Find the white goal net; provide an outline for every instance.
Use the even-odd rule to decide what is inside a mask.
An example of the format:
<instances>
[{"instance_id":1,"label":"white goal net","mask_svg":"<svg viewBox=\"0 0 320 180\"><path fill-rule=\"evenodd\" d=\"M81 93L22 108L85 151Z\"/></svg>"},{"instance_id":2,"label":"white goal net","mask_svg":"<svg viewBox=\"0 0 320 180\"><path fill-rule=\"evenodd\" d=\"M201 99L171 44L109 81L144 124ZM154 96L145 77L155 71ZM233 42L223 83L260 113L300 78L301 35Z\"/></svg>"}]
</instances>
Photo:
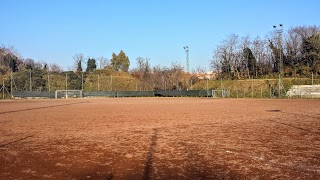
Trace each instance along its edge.
<instances>
[{"instance_id":1,"label":"white goal net","mask_svg":"<svg viewBox=\"0 0 320 180\"><path fill-rule=\"evenodd\" d=\"M55 93L55 99L62 98L66 98L64 99L71 98L80 98L84 97L82 95L82 90L56 90Z\"/></svg>"}]
</instances>

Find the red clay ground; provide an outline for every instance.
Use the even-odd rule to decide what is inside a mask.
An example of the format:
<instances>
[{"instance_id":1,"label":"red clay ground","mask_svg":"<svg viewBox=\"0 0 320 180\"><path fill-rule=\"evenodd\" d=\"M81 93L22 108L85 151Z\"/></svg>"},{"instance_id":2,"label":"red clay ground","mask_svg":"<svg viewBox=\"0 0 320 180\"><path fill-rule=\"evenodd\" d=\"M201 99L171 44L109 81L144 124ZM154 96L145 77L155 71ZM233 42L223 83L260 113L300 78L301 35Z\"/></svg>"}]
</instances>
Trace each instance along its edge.
<instances>
[{"instance_id":1,"label":"red clay ground","mask_svg":"<svg viewBox=\"0 0 320 180\"><path fill-rule=\"evenodd\" d=\"M287 99L283 100L267 99L224 99L190 98L109 98L105 99L34 100L22 100L0 101L0 179L316 179L320 177L320 100L313 100Z\"/></svg>"}]
</instances>

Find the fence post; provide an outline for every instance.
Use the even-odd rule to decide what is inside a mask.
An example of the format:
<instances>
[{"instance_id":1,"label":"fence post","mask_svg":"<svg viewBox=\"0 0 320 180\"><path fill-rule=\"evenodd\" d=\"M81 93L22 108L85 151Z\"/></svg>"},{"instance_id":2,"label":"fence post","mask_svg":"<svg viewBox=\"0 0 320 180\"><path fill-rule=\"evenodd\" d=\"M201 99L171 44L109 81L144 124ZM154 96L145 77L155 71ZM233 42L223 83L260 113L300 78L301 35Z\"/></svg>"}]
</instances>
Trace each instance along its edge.
<instances>
[{"instance_id":1,"label":"fence post","mask_svg":"<svg viewBox=\"0 0 320 180\"><path fill-rule=\"evenodd\" d=\"M238 95L238 89L236 89L236 94L238 99L239 98Z\"/></svg>"},{"instance_id":2,"label":"fence post","mask_svg":"<svg viewBox=\"0 0 320 180\"><path fill-rule=\"evenodd\" d=\"M48 69L48 92L50 92L50 74Z\"/></svg>"},{"instance_id":3,"label":"fence post","mask_svg":"<svg viewBox=\"0 0 320 180\"><path fill-rule=\"evenodd\" d=\"M100 91L100 75L98 73L97 77L98 85L98 91Z\"/></svg>"},{"instance_id":4,"label":"fence post","mask_svg":"<svg viewBox=\"0 0 320 180\"><path fill-rule=\"evenodd\" d=\"M30 68L30 75L28 76L30 76L29 89L31 92L32 90L32 73Z\"/></svg>"},{"instance_id":5,"label":"fence post","mask_svg":"<svg viewBox=\"0 0 320 180\"><path fill-rule=\"evenodd\" d=\"M208 97L208 78L207 81L207 94L206 92L207 95L207 99Z\"/></svg>"},{"instance_id":6,"label":"fence post","mask_svg":"<svg viewBox=\"0 0 320 180\"><path fill-rule=\"evenodd\" d=\"M252 78L252 86L251 84L252 91L251 94L253 99L253 88L254 90L253 85L253 75Z\"/></svg>"},{"instance_id":7,"label":"fence post","mask_svg":"<svg viewBox=\"0 0 320 180\"><path fill-rule=\"evenodd\" d=\"M311 97L313 100L314 93L313 95L314 90L314 86L313 88L314 82L313 84L314 76L312 71L312 86L311 90L312 92Z\"/></svg>"},{"instance_id":8,"label":"fence post","mask_svg":"<svg viewBox=\"0 0 320 180\"><path fill-rule=\"evenodd\" d=\"M82 71L81 80L81 89L83 92L83 87L84 83L83 78L83 73Z\"/></svg>"},{"instance_id":9,"label":"fence post","mask_svg":"<svg viewBox=\"0 0 320 180\"><path fill-rule=\"evenodd\" d=\"M3 88L5 88L4 84L4 80L3 79L3 84L0 90L3 90L3 95L2 93L3 99L4 101L4 93L5 89Z\"/></svg>"},{"instance_id":10,"label":"fence post","mask_svg":"<svg viewBox=\"0 0 320 180\"><path fill-rule=\"evenodd\" d=\"M110 91L112 91L112 74L110 77Z\"/></svg>"},{"instance_id":11,"label":"fence post","mask_svg":"<svg viewBox=\"0 0 320 180\"><path fill-rule=\"evenodd\" d=\"M10 83L10 89L11 95L12 97L12 93L13 87L12 89L13 84L13 80L12 75L13 73L11 69Z\"/></svg>"},{"instance_id":12,"label":"fence post","mask_svg":"<svg viewBox=\"0 0 320 180\"><path fill-rule=\"evenodd\" d=\"M272 95L271 92L272 94L271 89L271 85L269 89L270 95L270 99Z\"/></svg>"},{"instance_id":13,"label":"fence post","mask_svg":"<svg viewBox=\"0 0 320 180\"><path fill-rule=\"evenodd\" d=\"M68 87L67 77L67 73L66 71L66 76L65 83L66 87L65 88L67 91Z\"/></svg>"}]
</instances>

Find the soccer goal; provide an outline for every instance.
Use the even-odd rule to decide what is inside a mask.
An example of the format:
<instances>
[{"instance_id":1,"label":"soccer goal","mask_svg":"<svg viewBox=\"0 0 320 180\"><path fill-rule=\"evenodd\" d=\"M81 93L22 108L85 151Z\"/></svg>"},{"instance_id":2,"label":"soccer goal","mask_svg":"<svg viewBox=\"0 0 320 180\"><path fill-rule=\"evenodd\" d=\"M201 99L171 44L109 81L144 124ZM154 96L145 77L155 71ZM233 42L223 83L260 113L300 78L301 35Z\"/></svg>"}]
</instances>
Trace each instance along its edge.
<instances>
[{"instance_id":1,"label":"soccer goal","mask_svg":"<svg viewBox=\"0 0 320 180\"><path fill-rule=\"evenodd\" d=\"M222 90L212 90L212 97L215 98L225 98L229 96L228 90L220 89Z\"/></svg>"},{"instance_id":2,"label":"soccer goal","mask_svg":"<svg viewBox=\"0 0 320 180\"><path fill-rule=\"evenodd\" d=\"M69 98L81 98L83 97L82 90L56 90L55 93L55 99L62 98L68 99Z\"/></svg>"}]
</instances>

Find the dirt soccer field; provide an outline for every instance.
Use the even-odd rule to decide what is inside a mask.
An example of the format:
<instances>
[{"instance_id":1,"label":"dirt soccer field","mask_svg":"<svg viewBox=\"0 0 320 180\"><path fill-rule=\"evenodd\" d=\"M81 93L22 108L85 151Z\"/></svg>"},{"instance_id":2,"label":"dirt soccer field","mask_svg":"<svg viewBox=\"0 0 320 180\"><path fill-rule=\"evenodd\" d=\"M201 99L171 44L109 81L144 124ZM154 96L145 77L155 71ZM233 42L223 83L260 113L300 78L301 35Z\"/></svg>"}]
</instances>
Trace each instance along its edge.
<instances>
[{"instance_id":1,"label":"dirt soccer field","mask_svg":"<svg viewBox=\"0 0 320 180\"><path fill-rule=\"evenodd\" d=\"M22 100L0 101L0 179L144 179L297 179L316 179L320 177L320 100L280 99L223 99L201 98L107 98L103 99L34 100Z\"/></svg>"}]
</instances>

